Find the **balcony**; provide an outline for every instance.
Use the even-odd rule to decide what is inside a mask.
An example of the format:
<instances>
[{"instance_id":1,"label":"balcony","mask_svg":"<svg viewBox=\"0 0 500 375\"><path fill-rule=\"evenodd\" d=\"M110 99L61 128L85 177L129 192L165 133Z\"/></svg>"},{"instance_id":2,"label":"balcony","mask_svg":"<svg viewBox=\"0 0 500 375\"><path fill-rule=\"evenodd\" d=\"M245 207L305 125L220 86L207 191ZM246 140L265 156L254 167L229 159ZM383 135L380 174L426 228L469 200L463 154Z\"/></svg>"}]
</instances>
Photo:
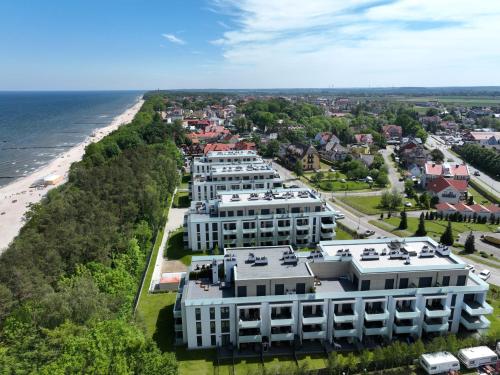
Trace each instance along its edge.
<instances>
[{"instance_id":1,"label":"balcony","mask_svg":"<svg viewBox=\"0 0 500 375\"><path fill-rule=\"evenodd\" d=\"M254 233L256 232L256 228L243 228L242 231L244 233Z\"/></svg>"},{"instance_id":2,"label":"balcony","mask_svg":"<svg viewBox=\"0 0 500 375\"><path fill-rule=\"evenodd\" d=\"M348 337L355 337L359 334L357 334L357 329L353 328L351 329L334 329L334 331L333 336L337 338Z\"/></svg>"},{"instance_id":3,"label":"balcony","mask_svg":"<svg viewBox=\"0 0 500 375\"><path fill-rule=\"evenodd\" d=\"M386 327L376 327L372 328L364 327L363 330L365 335L386 335L388 331L388 328Z\"/></svg>"},{"instance_id":4,"label":"balcony","mask_svg":"<svg viewBox=\"0 0 500 375\"><path fill-rule=\"evenodd\" d=\"M311 324L321 324L326 323L327 319L327 317L323 314L323 310L318 307L316 311L314 312L313 313L309 306L304 306L302 321L302 323L306 325Z\"/></svg>"},{"instance_id":5,"label":"balcony","mask_svg":"<svg viewBox=\"0 0 500 375\"><path fill-rule=\"evenodd\" d=\"M260 328L261 322L261 320L246 320L240 319L239 322L239 328L248 329L256 328Z\"/></svg>"},{"instance_id":6,"label":"balcony","mask_svg":"<svg viewBox=\"0 0 500 375\"><path fill-rule=\"evenodd\" d=\"M477 317L467 317L463 315L462 315L460 319L460 322L466 329L471 330L485 329L489 327L490 325L490 321L483 316Z\"/></svg>"},{"instance_id":7,"label":"balcony","mask_svg":"<svg viewBox=\"0 0 500 375\"><path fill-rule=\"evenodd\" d=\"M420 315L420 310L416 308L415 309L403 307L397 307L396 310L395 314L396 318L401 320L406 319L411 319L418 318Z\"/></svg>"},{"instance_id":8,"label":"balcony","mask_svg":"<svg viewBox=\"0 0 500 375\"><path fill-rule=\"evenodd\" d=\"M417 325L399 325L395 324L394 327L394 333L399 334L418 334L419 326Z\"/></svg>"},{"instance_id":9,"label":"balcony","mask_svg":"<svg viewBox=\"0 0 500 375\"><path fill-rule=\"evenodd\" d=\"M493 313L493 307L486 302L484 302L481 304L475 301L471 302L464 302L464 309L462 310L466 311L469 315L473 316L482 315L488 315Z\"/></svg>"},{"instance_id":10,"label":"balcony","mask_svg":"<svg viewBox=\"0 0 500 375\"><path fill-rule=\"evenodd\" d=\"M294 339L294 333L279 333L275 334L271 334L271 341L290 341Z\"/></svg>"},{"instance_id":11,"label":"balcony","mask_svg":"<svg viewBox=\"0 0 500 375\"><path fill-rule=\"evenodd\" d=\"M236 229L223 229L223 234L226 235L237 234L238 232L239 231L235 228Z\"/></svg>"},{"instance_id":12,"label":"balcony","mask_svg":"<svg viewBox=\"0 0 500 375\"><path fill-rule=\"evenodd\" d=\"M365 319L368 321L374 321L387 320L389 317L389 312L385 309L372 309L374 310L365 311Z\"/></svg>"},{"instance_id":13,"label":"balcony","mask_svg":"<svg viewBox=\"0 0 500 375\"><path fill-rule=\"evenodd\" d=\"M325 339L326 336L326 332L324 331L312 331L310 332L303 332L303 339Z\"/></svg>"},{"instance_id":14,"label":"balcony","mask_svg":"<svg viewBox=\"0 0 500 375\"><path fill-rule=\"evenodd\" d=\"M297 222L296 229L299 230L308 230L309 228L309 224L298 224Z\"/></svg>"},{"instance_id":15,"label":"balcony","mask_svg":"<svg viewBox=\"0 0 500 375\"><path fill-rule=\"evenodd\" d=\"M281 231L290 231L292 228L290 224L286 225L284 225L282 226L278 225L278 230Z\"/></svg>"},{"instance_id":16,"label":"balcony","mask_svg":"<svg viewBox=\"0 0 500 375\"><path fill-rule=\"evenodd\" d=\"M280 236L274 237L279 241L289 241L290 239L290 235L285 235L287 236Z\"/></svg>"},{"instance_id":17,"label":"balcony","mask_svg":"<svg viewBox=\"0 0 500 375\"><path fill-rule=\"evenodd\" d=\"M442 332L447 331L449 327L449 323L448 322L444 323L438 323L432 324L434 323L428 323L424 321L423 326L424 331L429 332Z\"/></svg>"},{"instance_id":18,"label":"balcony","mask_svg":"<svg viewBox=\"0 0 500 375\"><path fill-rule=\"evenodd\" d=\"M238 341L239 344L246 343L261 343L262 341L262 336L260 335L246 335L244 336L239 336Z\"/></svg>"},{"instance_id":19,"label":"balcony","mask_svg":"<svg viewBox=\"0 0 500 375\"><path fill-rule=\"evenodd\" d=\"M326 233L321 232L320 237L321 235L321 239L330 239L334 237L334 232L330 232Z\"/></svg>"},{"instance_id":20,"label":"balcony","mask_svg":"<svg viewBox=\"0 0 500 375\"><path fill-rule=\"evenodd\" d=\"M441 305L436 305L438 306L427 306L425 310L425 315L430 318L440 318L447 317L450 315L451 311L449 307L445 307Z\"/></svg>"},{"instance_id":21,"label":"balcony","mask_svg":"<svg viewBox=\"0 0 500 375\"><path fill-rule=\"evenodd\" d=\"M354 312L352 310L348 312L344 312L334 313L333 318L335 323L347 323L352 322L357 320L358 316L358 314Z\"/></svg>"},{"instance_id":22,"label":"balcony","mask_svg":"<svg viewBox=\"0 0 500 375\"><path fill-rule=\"evenodd\" d=\"M271 317L271 326L273 327L286 326L290 326L294 324L294 318L293 316L286 318L288 317L282 316L278 316L274 317Z\"/></svg>"},{"instance_id":23,"label":"balcony","mask_svg":"<svg viewBox=\"0 0 500 375\"><path fill-rule=\"evenodd\" d=\"M260 230L260 232L272 232L274 231L274 227L261 227Z\"/></svg>"},{"instance_id":24,"label":"balcony","mask_svg":"<svg viewBox=\"0 0 500 375\"><path fill-rule=\"evenodd\" d=\"M324 230L333 230L335 226L335 224L333 223L325 223L321 222L321 229Z\"/></svg>"}]
</instances>

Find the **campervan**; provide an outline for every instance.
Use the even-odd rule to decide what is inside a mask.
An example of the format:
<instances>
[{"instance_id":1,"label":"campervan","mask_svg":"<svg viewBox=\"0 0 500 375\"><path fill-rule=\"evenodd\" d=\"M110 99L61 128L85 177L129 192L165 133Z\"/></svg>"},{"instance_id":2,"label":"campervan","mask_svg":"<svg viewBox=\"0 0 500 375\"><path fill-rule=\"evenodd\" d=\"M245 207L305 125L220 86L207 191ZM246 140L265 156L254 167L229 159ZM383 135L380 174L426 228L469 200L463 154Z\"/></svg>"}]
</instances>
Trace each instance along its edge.
<instances>
[{"instance_id":1,"label":"campervan","mask_svg":"<svg viewBox=\"0 0 500 375\"><path fill-rule=\"evenodd\" d=\"M468 369L475 368L479 367L479 366L495 364L498 359L497 354L492 350L486 346L475 347L467 348L459 350L458 355L460 360Z\"/></svg>"},{"instance_id":2,"label":"campervan","mask_svg":"<svg viewBox=\"0 0 500 375\"><path fill-rule=\"evenodd\" d=\"M451 371L456 371L460 370L460 364L458 359L449 352L443 351L444 352L439 352L423 354L420 357L419 362L421 366L427 373L431 375L436 374L447 373Z\"/></svg>"}]
</instances>

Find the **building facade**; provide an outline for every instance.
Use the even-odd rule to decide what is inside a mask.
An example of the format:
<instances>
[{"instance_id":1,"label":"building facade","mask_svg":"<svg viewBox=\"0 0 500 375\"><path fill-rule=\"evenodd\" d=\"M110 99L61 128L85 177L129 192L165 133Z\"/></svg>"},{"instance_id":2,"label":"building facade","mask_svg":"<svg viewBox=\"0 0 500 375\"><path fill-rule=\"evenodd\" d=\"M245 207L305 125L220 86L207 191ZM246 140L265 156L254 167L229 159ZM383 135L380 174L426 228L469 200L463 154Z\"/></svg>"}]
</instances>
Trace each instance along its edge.
<instances>
[{"instance_id":1,"label":"building facade","mask_svg":"<svg viewBox=\"0 0 500 375\"><path fill-rule=\"evenodd\" d=\"M241 246L267 246L293 244L302 247L317 243L321 240L334 239L335 231L335 211L321 199L317 193L308 189L278 189L255 190L251 192L244 190L225 192L219 192L216 199L205 202L193 202L184 220L185 232L184 242L186 247L194 251L198 251L212 249L217 245L220 249Z\"/></svg>"},{"instance_id":2,"label":"building facade","mask_svg":"<svg viewBox=\"0 0 500 375\"><path fill-rule=\"evenodd\" d=\"M294 252L290 246L242 248L226 249L223 256L194 257L190 270L181 282L174 309L176 343L192 349L230 346L240 348L269 350L276 345L316 342L332 345L336 348L344 346L354 348L357 343L388 341L392 339L451 333L461 330L473 331L487 328L490 324L485 316L492 313L493 309L485 300L489 285L467 270L465 263L447 248L426 237L402 239L379 239L321 242L316 250L310 252Z\"/></svg>"}]
</instances>

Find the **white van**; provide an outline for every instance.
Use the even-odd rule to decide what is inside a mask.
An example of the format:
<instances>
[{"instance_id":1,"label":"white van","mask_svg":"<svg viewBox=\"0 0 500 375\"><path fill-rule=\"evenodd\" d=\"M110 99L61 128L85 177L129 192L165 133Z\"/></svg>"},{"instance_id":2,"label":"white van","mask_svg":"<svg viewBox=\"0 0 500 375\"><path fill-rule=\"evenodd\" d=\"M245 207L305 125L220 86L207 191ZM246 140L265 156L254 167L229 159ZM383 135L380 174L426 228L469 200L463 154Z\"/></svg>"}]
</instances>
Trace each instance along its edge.
<instances>
[{"instance_id":1,"label":"white van","mask_svg":"<svg viewBox=\"0 0 500 375\"><path fill-rule=\"evenodd\" d=\"M486 346L475 347L467 348L459 350L458 355L460 360L468 369L475 368L479 367L479 366L496 364L498 357L496 353L492 350Z\"/></svg>"},{"instance_id":2,"label":"white van","mask_svg":"<svg viewBox=\"0 0 500 375\"><path fill-rule=\"evenodd\" d=\"M430 375L443 373L447 373L451 371L456 371L460 370L460 364L458 359L449 352L443 351L444 352L439 352L423 354L419 357L419 362L422 368Z\"/></svg>"}]
</instances>

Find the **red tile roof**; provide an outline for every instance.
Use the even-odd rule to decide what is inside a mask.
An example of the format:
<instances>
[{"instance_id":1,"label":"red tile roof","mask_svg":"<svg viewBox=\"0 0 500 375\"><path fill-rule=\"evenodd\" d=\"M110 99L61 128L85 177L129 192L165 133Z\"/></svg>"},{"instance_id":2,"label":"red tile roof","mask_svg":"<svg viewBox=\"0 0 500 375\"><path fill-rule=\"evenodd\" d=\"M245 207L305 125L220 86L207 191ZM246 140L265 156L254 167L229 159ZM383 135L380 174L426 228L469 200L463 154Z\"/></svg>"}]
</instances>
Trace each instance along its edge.
<instances>
[{"instance_id":1,"label":"red tile roof","mask_svg":"<svg viewBox=\"0 0 500 375\"><path fill-rule=\"evenodd\" d=\"M438 211L451 210L456 210L456 208L452 204L445 202L441 203L439 203L435 205L435 207Z\"/></svg>"},{"instance_id":2,"label":"red tile roof","mask_svg":"<svg viewBox=\"0 0 500 375\"><path fill-rule=\"evenodd\" d=\"M435 176L447 175L456 176L469 176L468 167L464 164L454 164L450 163L438 164L434 162L430 161L425 164L425 174Z\"/></svg>"},{"instance_id":3,"label":"red tile roof","mask_svg":"<svg viewBox=\"0 0 500 375\"><path fill-rule=\"evenodd\" d=\"M463 192L467 191L468 186L468 182L465 180L459 180L447 179L441 176L431 181L427 185L427 189L432 191L438 193L449 187L452 187L459 192Z\"/></svg>"}]
</instances>

